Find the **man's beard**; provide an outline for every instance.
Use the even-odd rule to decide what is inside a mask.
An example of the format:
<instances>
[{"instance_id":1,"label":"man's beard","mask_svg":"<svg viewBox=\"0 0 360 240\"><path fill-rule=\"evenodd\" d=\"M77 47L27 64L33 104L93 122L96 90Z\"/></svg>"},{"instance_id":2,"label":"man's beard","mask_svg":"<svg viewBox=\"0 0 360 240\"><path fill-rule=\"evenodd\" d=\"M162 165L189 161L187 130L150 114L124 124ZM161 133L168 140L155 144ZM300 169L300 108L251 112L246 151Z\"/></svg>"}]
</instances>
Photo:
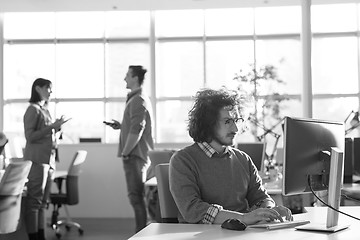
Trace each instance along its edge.
<instances>
[{"instance_id":1,"label":"man's beard","mask_svg":"<svg viewBox=\"0 0 360 240\"><path fill-rule=\"evenodd\" d=\"M213 140L220 144L220 145L227 146L232 146L234 143L234 138L230 141L226 141L222 139L216 135L213 137Z\"/></svg>"}]
</instances>

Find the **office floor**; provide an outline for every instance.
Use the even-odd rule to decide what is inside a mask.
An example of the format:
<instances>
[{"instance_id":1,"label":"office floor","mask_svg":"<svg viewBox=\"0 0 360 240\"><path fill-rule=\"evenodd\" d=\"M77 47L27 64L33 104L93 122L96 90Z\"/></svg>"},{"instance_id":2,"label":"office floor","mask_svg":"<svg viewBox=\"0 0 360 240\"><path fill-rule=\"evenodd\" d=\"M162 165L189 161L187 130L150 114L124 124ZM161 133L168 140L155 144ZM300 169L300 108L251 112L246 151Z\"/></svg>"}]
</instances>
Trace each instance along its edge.
<instances>
[{"instance_id":1,"label":"office floor","mask_svg":"<svg viewBox=\"0 0 360 240\"><path fill-rule=\"evenodd\" d=\"M81 225L84 231L84 235L80 236L76 228L72 228L68 233L63 226L61 229L62 236L61 239L64 240L116 240L125 240L129 238L134 234L135 224L134 219L130 218L129 219L121 218L96 218L81 218L77 219L73 219ZM47 228L46 232L47 240L58 240L51 228Z\"/></svg>"}]
</instances>

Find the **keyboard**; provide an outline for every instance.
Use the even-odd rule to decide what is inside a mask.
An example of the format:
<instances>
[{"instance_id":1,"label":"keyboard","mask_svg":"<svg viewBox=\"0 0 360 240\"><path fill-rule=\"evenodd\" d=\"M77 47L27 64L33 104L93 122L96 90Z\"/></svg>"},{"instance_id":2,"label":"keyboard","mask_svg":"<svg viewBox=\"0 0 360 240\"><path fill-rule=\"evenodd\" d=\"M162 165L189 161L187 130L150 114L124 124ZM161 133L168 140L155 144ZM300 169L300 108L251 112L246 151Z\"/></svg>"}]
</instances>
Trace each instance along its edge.
<instances>
[{"instance_id":1,"label":"keyboard","mask_svg":"<svg viewBox=\"0 0 360 240\"><path fill-rule=\"evenodd\" d=\"M297 226L304 225L310 223L310 221L306 220L296 220L292 221L286 221L282 222L278 221L268 222L263 222L256 224L247 226L250 228L263 228L271 230L274 229L288 228L292 228Z\"/></svg>"}]
</instances>

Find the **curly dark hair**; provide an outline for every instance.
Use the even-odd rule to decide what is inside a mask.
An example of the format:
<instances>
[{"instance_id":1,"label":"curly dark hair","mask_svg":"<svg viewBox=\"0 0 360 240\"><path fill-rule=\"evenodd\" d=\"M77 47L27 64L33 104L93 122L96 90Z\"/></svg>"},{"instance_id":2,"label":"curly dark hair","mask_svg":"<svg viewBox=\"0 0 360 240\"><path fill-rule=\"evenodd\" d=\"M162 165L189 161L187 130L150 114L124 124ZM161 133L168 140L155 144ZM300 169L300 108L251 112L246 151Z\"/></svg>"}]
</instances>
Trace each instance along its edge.
<instances>
[{"instance_id":1,"label":"curly dark hair","mask_svg":"<svg viewBox=\"0 0 360 240\"><path fill-rule=\"evenodd\" d=\"M192 108L189 112L188 117L188 129L190 137L192 137L195 142L211 142L213 139L215 131L215 127L218 123L219 114L221 109L225 107L229 107L233 108L237 107L240 108L240 98L238 92L230 90L224 89L216 90L208 89L204 89L197 92L195 96L195 101Z\"/></svg>"}]
</instances>

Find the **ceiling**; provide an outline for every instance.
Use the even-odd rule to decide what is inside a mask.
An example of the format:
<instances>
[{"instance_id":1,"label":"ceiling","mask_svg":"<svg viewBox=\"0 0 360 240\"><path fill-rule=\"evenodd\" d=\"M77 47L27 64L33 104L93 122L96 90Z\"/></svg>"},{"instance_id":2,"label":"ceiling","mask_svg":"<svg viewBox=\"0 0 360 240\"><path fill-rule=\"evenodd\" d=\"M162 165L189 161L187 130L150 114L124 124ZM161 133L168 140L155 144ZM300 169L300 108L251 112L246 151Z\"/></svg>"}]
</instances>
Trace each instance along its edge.
<instances>
[{"instance_id":1,"label":"ceiling","mask_svg":"<svg viewBox=\"0 0 360 240\"><path fill-rule=\"evenodd\" d=\"M120 10L151 10L174 9L193 9L216 8L226 8L243 7L264 6L293 5L299 5L302 0L0 0L0 12L31 12L54 11L97 11ZM343 2L360 2L360 0L313 0L312 3L315 4L327 2L334 3Z\"/></svg>"}]
</instances>

